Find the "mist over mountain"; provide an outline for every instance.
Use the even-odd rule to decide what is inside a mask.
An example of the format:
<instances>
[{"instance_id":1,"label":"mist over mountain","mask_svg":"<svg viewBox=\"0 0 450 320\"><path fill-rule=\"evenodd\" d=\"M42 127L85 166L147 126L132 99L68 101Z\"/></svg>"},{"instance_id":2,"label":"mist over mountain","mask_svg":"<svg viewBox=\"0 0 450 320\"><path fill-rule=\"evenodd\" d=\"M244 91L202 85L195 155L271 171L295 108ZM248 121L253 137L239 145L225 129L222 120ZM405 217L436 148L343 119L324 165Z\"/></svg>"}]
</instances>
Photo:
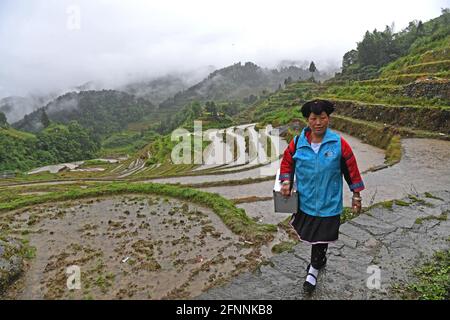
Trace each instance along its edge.
<instances>
[{"instance_id":1,"label":"mist over mountain","mask_svg":"<svg viewBox=\"0 0 450 320\"><path fill-rule=\"evenodd\" d=\"M247 62L243 64L239 62L229 66L215 71L209 74L205 79L186 90L181 91L160 104L160 108L171 107L181 107L193 101L222 100L241 100L252 95L258 96L263 91L274 91L288 82L296 81L300 79L309 79L312 75L306 68L302 68L284 63L279 69L273 69L263 68L252 62ZM314 74L315 80L325 80L331 76L325 76L319 71Z\"/></svg>"},{"instance_id":2,"label":"mist over mountain","mask_svg":"<svg viewBox=\"0 0 450 320\"><path fill-rule=\"evenodd\" d=\"M43 129L45 125L43 118L47 117L51 121L66 124L74 120L86 128L91 130L99 136L123 130L130 123L141 119L155 108L153 104L146 100L141 98L137 98L127 93L114 90L108 90L94 91L89 91L71 92L60 96L43 107L38 109L27 115L21 120L12 125L17 129L32 132L37 132Z\"/></svg>"},{"instance_id":3,"label":"mist over mountain","mask_svg":"<svg viewBox=\"0 0 450 320\"><path fill-rule=\"evenodd\" d=\"M20 120L25 115L32 112L57 97L53 95L39 96L28 95L24 97L16 96L6 97L0 100L0 112L3 112L6 116L9 123L13 123Z\"/></svg>"},{"instance_id":4,"label":"mist over mountain","mask_svg":"<svg viewBox=\"0 0 450 320\"><path fill-rule=\"evenodd\" d=\"M42 110L46 111L50 120L60 119L64 121L77 120L81 115L78 109L79 97L87 96L81 92L91 92L87 94L96 98L89 103L99 104L101 108L108 108L102 98L109 99L110 97L100 94L104 90L127 93L130 101L144 99L152 105L159 105L163 109L169 107L181 107L195 100L199 101L214 100L242 100L252 95L257 96L263 91L274 91L287 82L310 78L312 74L307 70L308 62L302 61L282 60L275 69L263 68L251 62L233 64L221 69L215 70L213 66L207 66L187 72L172 73L156 78L144 78L116 86L92 80L72 88L60 89L61 94L51 93L45 96L8 97L1 100L0 110L6 114L9 123L15 123L15 127L28 131L35 132L43 128L40 122L40 115ZM327 72L317 71L313 74L316 80L326 80L333 75L332 69ZM64 111L71 115L63 116ZM21 119L26 115L26 119Z\"/></svg>"},{"instance_id":5,"label":"mist over mountain","mask_svg":"<svg viewBox=\"0 0 450 320\"><path fill-rule=\"evenodd\" d=\"M43 107L58 97L70 92L75 92L91 90L98 90L105 89L105 87L101 82L90 81L81 85L67 88L60 88L57 90L41 93L30 93L24 96L9 96L0 100L0 112L3 112L6 116L9 123L14 123L22 119L25 115L29 114L38 109Z\"/></svg>"},{"instance_id":6,"label":"mist over mountain","mask_svg":"<svg viewBox=\"0 0 450 320\"><path fill-rule=\"evenodd\" d=\"M115 88L115 89L129 93L139 98L143 98L150 101L155 104L158 104L171 97L180 91L183 91L199 82L209 74L215 70L215 66L207 66L187 72L174 72L154 78L144 78L130 82Z\"/></svg>"}]
</instances>

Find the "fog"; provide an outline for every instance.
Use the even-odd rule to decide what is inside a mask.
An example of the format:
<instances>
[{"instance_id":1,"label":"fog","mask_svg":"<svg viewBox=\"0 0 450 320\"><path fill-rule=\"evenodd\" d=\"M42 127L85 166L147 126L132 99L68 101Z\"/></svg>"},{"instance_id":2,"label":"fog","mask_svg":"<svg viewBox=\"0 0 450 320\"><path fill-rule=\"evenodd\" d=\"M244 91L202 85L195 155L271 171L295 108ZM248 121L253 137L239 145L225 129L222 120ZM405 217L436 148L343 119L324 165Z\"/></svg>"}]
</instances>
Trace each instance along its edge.
<instances>
[{"instance_id":1,"label":"fog","mask_svg":"<svg viewBox=\"0 0 450 320\"><path fill-rule=\"evenodd\" d=\"M139 1L97 0L73 1L59 0L34 1L1 0L0 5L0 98L13 95L44 94L61 91L92 81L101 87L116 87L140 79L149 79L171 73L192 74L194 79L201 78L212 66L219 68L238 62L251 61L263 67L276 67L282 61L315 61L319 71L339 67L344 53L355 47L367 30L382 29L394 22L396 31L403 29L414 19L425 21L440 15L441 8L449 6L449 1L436 0L420 1L403 0L395 1L380 0L376 1L292 1L288 0L268 1Z\"/></svg>"}]
</instances>

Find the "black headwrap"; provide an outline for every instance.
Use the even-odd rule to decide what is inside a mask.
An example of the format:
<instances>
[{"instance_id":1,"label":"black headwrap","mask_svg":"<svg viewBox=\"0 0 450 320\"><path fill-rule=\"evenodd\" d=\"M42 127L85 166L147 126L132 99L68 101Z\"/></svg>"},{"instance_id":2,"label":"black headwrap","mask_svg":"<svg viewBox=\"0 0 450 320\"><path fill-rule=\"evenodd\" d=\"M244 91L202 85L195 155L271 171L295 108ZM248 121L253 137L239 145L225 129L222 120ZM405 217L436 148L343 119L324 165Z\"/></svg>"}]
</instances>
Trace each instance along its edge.
<instances>
[{"instance_id":1,"label":"black headwrap","mask_svg":"<svg viewBox=\"0 0 450 320\"><path fill-rule=\"evenodd\" d=\"M308 118L311 113L315 113L313 114L320 115L324 110L328 116L335 110L334 104L327 100L323 100L317 99L305 103L301 108L301 112L304 117Z\"/></svg>"}]
</instances>

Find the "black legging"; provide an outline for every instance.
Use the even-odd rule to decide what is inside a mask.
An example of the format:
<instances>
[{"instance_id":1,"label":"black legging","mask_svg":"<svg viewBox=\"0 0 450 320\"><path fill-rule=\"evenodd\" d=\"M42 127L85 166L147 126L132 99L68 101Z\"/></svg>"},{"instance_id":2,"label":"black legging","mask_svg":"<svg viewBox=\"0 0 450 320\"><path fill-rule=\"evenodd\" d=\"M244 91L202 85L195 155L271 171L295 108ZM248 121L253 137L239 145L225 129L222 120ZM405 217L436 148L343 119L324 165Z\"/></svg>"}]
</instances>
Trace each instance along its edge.
<instances>
[{"instance_id":1,"label":"black legging","mask_svg":"<svg viewBox=\"0 0 450 320\"><path fill-rule=\"evenodd\" d=\"M328 246L328 244L324 243L326 244L316 244L312 245L311 250L311 264L315 269L319 269L323 267L325 265L326 261L326 253Z\"/></svg>"}]
</instances>

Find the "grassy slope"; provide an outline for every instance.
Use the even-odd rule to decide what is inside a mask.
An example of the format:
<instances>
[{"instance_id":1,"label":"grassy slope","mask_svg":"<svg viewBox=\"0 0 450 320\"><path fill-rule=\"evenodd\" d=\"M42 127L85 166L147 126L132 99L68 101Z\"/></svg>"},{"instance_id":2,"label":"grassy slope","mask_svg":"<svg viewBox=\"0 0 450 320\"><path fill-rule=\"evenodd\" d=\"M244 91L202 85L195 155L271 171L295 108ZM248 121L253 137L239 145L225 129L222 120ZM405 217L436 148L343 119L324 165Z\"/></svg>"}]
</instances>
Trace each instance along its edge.
<instances>
[{"instance_id":1,"label":"grassy slope","mask_svg":"<svg viewBox=\"0 0 450 320\"><path fill-rule=\"evenodd\" d=\"M380 69L380 75L378 78L364 81L330 81L327 89L321 96L334 99L342 99L372 103L380 103L390 105L409 105L426 107L431 106L449 108L450 102L447 97L437 97L431 98L422 96L421 98L405 96L403 88L407 85L427 78L432 79L431 83L448 83L450 78L450 26L441 23L440 27L430 35L419 38L413 43L407 55L403 56ZM434 20L444 20L442 16L424 24L425 28L430 27Z\"/></svg>"}]
</instances>

